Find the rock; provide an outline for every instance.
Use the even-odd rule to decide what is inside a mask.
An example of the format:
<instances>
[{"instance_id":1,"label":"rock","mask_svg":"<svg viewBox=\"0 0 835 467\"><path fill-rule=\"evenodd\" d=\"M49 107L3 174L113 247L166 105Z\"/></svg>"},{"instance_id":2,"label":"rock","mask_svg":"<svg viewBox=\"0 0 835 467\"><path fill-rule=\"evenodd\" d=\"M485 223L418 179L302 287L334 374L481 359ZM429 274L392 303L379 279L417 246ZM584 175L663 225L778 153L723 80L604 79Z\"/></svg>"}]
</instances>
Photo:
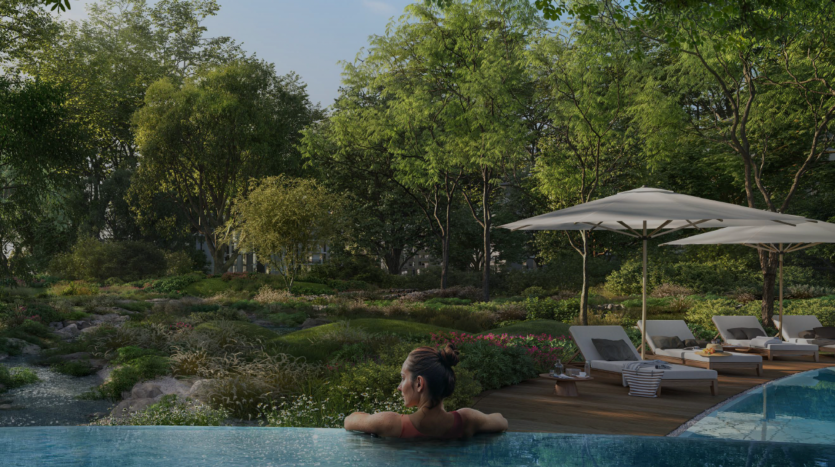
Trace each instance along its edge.
<instances>
[{"instance_id":1,"label":"rock","mask_svg":"<svg viewBox=\"0 0 835 467\"><path fill-rule=\"evenodd\" d=\"M119 403L111 412L111 416L114 418L122 418L132 413L139 412L145 409L149 406L157 402L155 399L149 398L145 398L141 399L126 399Z\"/></svg>"},{"instance_id":2,"label":"rock","mask_svg":"<svg viewBox=\"0 0 835 467\"><path fill-rule=\"evenodd\" d=\"M155 398L155 397L163 394L159 386L152 383L139 383L130 391L130 398L137 399Z\"/></svg>"},{"instance_id":3,"label":"rock","mask_svg":"<svg viewBox=\"0 0 835 467\"><path fill-rule=\"evenodd\" d=\"M100 370L96 372L96 374L101 380L105 382L108 381L113 368L109 366L106 366Z\"/></svg>"},{"instance_id":4,"label":"rock","mask_svg":"<svg viewBox=\"0 0 835 467\"><path fill-rule=\"evenodd\" d=\"M5 353L0 353L0 361L4 360L9 357L9 355Z\"/></svg>"},{"instance_id":5,"label":"rock","mask_svg":"<svg viewBox=\"0 0 835 467\"><path fill-rule=\"evenodd\" d=\"M58 336L66 340L72 339L78 336L80 333L78 326L74 323L72 323L59 330L55 332Z\"/></svg>"},{"instance_id":6,"label":"rock","mask_svg":"<svg viewBox=\"0 0 835 467\"><path fill-rule=\"evenodd\" d=\"M126 314L130 315L133 314L137 314L137 312L118 307L96 307L95 310L98 313L103 314L106 316L113 315L121 317L122 314Z\"/></svg>"},{"instance_id":7,"label":"rock","mask_svg":"<svg viewBox=\"0 0 835 467\"><path fill-rule=\"evenodd\" d=\"M120 418L125 416L130 413L140 411L157 402L163 397L167 395L175 395L179 398L188 398L194 391L195 382L177 380L171 377L163 377L155 380L137 383L130 391L122 394L125 399L116 406L111 412L111 416L115 418Z\"/></svg>"},{"instance_id":8,"label":"rock","mask_svg":"<svg viewBox=\"0 0 835 467\"><path fill-rule=\"evenodd\" d=\"M101 328L101 325L94 325L92 326L86 327L81 330L81 334L86 334L94 332L100 328Z\"/></svg>"},{"instance_id":9,"label":"rock","mask_svg":"<svg viewBox=\"0 0 835 467\"><path fill-rule=\"evenodd\" d=\"M60 329L64 327L64 324L61 322L50 322L48 326L54 331L60 330Z\"/></svg>"},{"instance_id":10,"label":"rock","mask_svg":"<svg viewBox=\"0 0 835 467\"><path fill-rule=\"evenodd\" d=\"M4 386L6 385L0 384L0 392L1 392L5 391L6 387Z\"/></svg>"},{"instance_id":11,"label":"rock","mask_svg":"<svg viewBox=\"0 0 835 467\"><path fill-rule=\"evenodd\" d=\"M90 366L94 369L99 370L103 369L107 365L107 361L102 359L91 359L89 360Z\"/></svg>"},{"instance_id":12,"label":"rock","mask_svg":"<svg viewBox=\"0 0 835 467\"><path fill-rule=\"evenodd\" d=\"M12 409L13 406L10 404L3 404L1 405L0 406L0 410L8 410Z\"/></svg>"},{"instance_id":13,"label":"rock","mask_svg":"<svg viewBox=\"0 0 835 467\"><path fill-rule=\"evenodd\" d=\"M306 329L327 324L330 324L331 321L325 319L313 318L308 318L301 324L301 329Z\"/></svg>"},{"instance_id":14,"label":"rock","mask_svg":"<svg viewBox=\"0 0 835 467\"><path fill-rule=\"evenodd\" d=\"M21 339L13 338L6 338L6 344L19 349L23 355L39 355L41 351L40 347L34 344L30 344L30 343Z\"/></svg>"}]
</instances>

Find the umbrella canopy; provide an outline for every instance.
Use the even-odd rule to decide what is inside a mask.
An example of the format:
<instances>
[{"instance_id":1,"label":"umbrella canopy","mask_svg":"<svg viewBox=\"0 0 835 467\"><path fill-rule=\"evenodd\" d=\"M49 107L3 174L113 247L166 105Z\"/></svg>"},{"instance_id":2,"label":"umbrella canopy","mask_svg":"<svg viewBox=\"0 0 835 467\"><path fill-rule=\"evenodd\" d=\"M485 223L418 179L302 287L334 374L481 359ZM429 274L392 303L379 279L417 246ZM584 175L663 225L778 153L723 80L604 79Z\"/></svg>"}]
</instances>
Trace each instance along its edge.
<instances>
[{"instance_id":1,"label":"umbrella canopy","mask_svg":"<svg viewBox=\"0 0 835 467\"><path fill-rule=\"evenodd\" d=\"M783 256L788 253L825 243L835 243L835 224L823 222L801 223L794 227L786 225L780 225L745 227L729 227L663 244L663 246L678 245L733 244L739 244L762 250L779 254L779 306L780 322L777 328L782 328L783 300ZM779 334L782 340L782 329Z\"/></svg>"},{"instance_id":2,"label":"umbrella canopy","mask_svg":"<svg viewBox=\"0 0 835 467\"><path fill-rule=\"evenodd\" d=\"M653 188L643 187L564 209L503 225L500 227L515 230L589 230L590 228L612 230L637 230L644 227L655 230L661 228L676 229L698 227L703 228L739 226L773 225L777 223L794 224L808 222L806 218L765 211L676 193L672 191Z\"/></svg>"},{"instance_id":3,"label":"umbrella canopy","mask_svg":"<svg viewBox=\"0 0 835 467\"><path fill-rule=\"evenodd\" d=\"M689 237L664 244L664 246L675 245L737 244L767 247L776 251L782 250L788 252L823 243L835 243L835 224L819 221L815 223L803 223L796 226L777 225L748 227L730 227ZM782 249L779 244L783 244Z\"/></svg>"},{"instance_id":4,"label":"umbrella canopy","mask_svg":"<svg viewBox=\"0 0 835 467\"><path fill-rule=\"evenodd\" d=\"M646 338L647 240L685 228L699 228L733 226L749 226L782 224L792 226L806 222L815 222L804 218L766 211L680 194L667 190L644 187L590 202L500 226L512 230L609 230L643 240L642 334L641 357L645 356Z\"/></svg>"}]
</instances>

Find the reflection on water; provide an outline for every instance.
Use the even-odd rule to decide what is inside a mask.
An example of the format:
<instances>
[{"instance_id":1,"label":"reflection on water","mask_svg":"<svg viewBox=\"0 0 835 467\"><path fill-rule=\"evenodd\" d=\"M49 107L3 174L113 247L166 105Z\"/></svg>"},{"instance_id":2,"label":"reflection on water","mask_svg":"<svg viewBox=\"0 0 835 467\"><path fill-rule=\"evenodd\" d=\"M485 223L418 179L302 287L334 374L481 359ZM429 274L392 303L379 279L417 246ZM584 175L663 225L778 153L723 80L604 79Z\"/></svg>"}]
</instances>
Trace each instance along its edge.
<instances>
[{"instance_id":1,"label":"reflection on water","mask_svg":"<svg viewBox=\"0 0 835 467\"><path fill-rule=\"evenodd\" d=\"M41 427L37 428L0 428L0 454L3 466L144 466L286 466L465 466L661 466L734 466L738 465L787 466L835 466L835 447L694 439L517 433L476 437L467 441L426 441L381 439L334 429L199 427Z\"/></svg>"},{"instance_id":2,"label":"reflection on water","mask_svg":"<svg viewBox=\"0 0 835 467\"><path fill-rule=\"evenodd\" d=\"M835 444L835 367L831 367L797 374L768 384L750 391L742 397L699 421L679 436L686 437L714 438L824 444Z\"/></svg>"}]
</instances>

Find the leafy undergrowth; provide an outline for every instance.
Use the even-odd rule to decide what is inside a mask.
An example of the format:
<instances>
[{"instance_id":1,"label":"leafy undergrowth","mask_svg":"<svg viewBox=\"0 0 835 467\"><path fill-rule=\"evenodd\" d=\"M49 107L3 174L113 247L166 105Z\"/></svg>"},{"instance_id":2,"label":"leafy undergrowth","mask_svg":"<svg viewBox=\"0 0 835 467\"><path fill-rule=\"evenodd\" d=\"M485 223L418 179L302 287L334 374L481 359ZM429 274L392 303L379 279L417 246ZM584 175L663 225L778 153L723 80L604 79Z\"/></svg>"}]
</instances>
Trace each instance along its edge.
<instances>
[{"instance_id":1,"label":"leafy undergrowth","mask_svg":"<svg viewBox=\"0 0 835 467\"><path fill-rule=\"evenodd\" d=\"M532 320L519 322L506 326L478 333L478 335L497 334L519 335L540 334L547 334L553 336L569 336L569 332L570 324L552 320Z\"/></svg>"},{"instance_id":2,"label":"leafy undergrowth","mask_svg":"<svg viewBox=\"0 0 835 467\"><path fill-rule=\"evenodd\" d=\"M218 277L203 279L193 283L182 289L183 294L203 297L210 297L228 292L246 292L255 295L263 286L268 285L277 290L286 289L281 277L263 274L252 276L248 278L238 278L230 280L224 280ZM335 293L334 289L323 284L304 282L296 282L293 287L293 293L298 294L331 294Z\"/></svg>"}]
</instances>

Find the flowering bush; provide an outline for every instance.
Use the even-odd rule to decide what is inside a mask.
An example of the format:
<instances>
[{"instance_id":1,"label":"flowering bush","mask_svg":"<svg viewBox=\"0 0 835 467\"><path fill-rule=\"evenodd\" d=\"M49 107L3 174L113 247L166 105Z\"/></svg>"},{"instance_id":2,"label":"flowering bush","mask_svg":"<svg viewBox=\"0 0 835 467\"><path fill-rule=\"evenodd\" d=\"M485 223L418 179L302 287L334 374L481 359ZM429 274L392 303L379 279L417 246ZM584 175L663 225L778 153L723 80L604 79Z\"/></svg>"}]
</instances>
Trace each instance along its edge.
<instances>
[{"instance_id":1,"label":"flowering bush","mask_svg":"<svg viewBox=\"0 0 835 467\"><path fill-rule=\"evenodd\" d=\"M303 395L291 397L282 397L281 402L271 407L265 405L261 406L263 425L273 427L307 427L340 428L344 427L344 418L351 413L358 411L373 413L388 411L406 414L414 412L415 408L407 408L403 406L402 398L396 392L390 397L383 400L376 400L366 401L361 404L351 405L359 402L358 398L351 400L337 400L329 398L321 399L308 395Z\"/></svg>"},{"instance_id":2,"label":"flowering bush","mask_svg":"<svg viewBox=\"0 0 835 467\"><path fill-rule=\"evenodd\" d=\"M433 344L439 344L452 343L461 348L462 344L483 343L505 349L517 347L523 349L525 354L532 359L537 371L546 371L550 368L559 360L568 356L576 350L576 346L571 338L566 336L554 337L548 334L522 336L492 333L481 335L476 335L465 333L452 332L448 333L433 333L431 337Z\"/></svg>"}]
</instances>

